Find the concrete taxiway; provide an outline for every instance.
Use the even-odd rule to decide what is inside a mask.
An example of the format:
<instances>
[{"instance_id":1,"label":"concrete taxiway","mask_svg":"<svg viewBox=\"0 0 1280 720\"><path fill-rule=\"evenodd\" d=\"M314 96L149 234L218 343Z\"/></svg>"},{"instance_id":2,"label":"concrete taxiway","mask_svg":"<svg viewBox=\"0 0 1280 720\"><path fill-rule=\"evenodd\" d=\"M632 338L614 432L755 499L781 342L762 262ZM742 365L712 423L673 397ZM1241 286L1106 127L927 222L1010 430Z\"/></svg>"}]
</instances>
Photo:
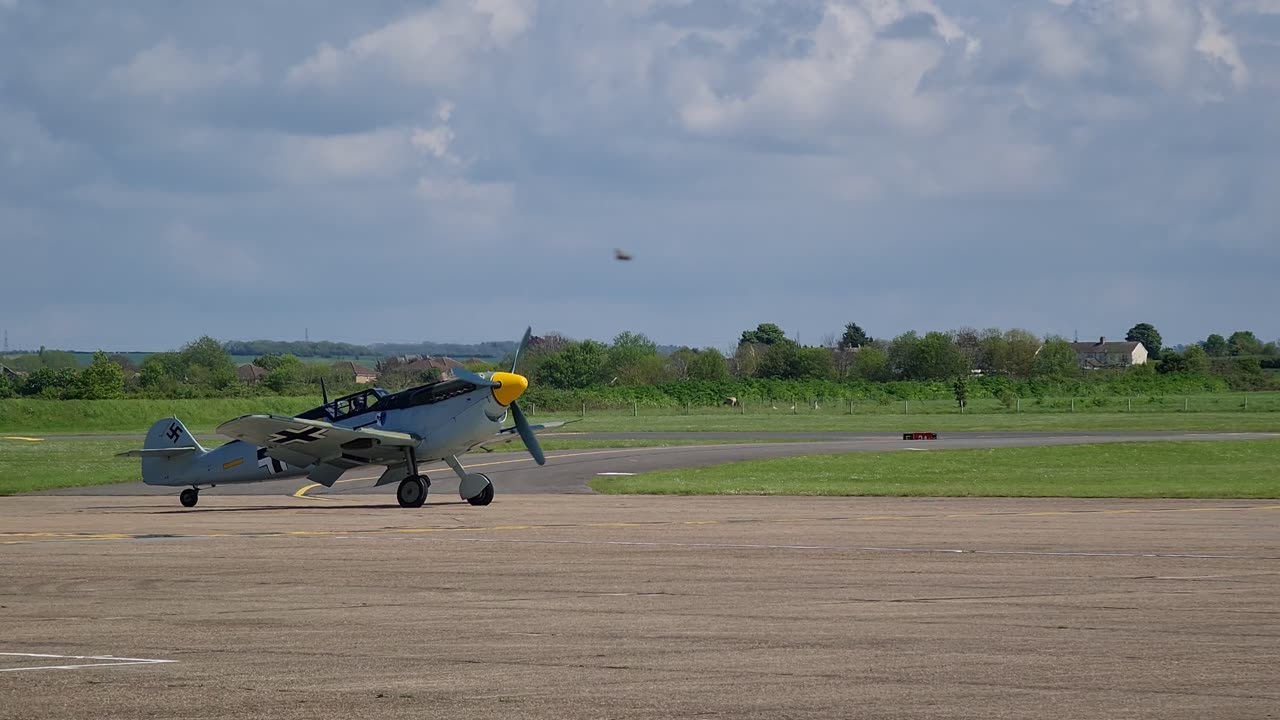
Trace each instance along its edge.
<instances>
[{"instance_id":1,"label":"concrete taxiway","mask_svg":"<svg viewBox=\"0 0 1280 720\"><path fill-rule=\"evenodd\" d=\"M162 497L29 496L0 499L0 718L130 717L181 718L660 717L812 718L1265 718L1280 709L1280 508L1278 501L711 497L699 498L502 494L487 508L445 502L410 512L368 495L318 502L292 497L209 496L189 511Z\"/></svg>"}]
</instances>

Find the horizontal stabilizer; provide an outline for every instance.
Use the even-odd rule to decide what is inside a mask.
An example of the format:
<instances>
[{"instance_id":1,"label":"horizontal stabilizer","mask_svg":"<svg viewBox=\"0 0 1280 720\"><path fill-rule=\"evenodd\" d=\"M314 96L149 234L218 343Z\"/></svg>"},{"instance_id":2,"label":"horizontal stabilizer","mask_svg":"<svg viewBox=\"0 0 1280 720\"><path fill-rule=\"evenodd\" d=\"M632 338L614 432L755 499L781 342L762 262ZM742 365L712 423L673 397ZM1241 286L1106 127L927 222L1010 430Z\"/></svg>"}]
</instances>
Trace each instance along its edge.
<instances>
[{"instance_id":1,"label":"horizontal stabilizer","mask_svg":"<svg viewBox=\"0 0 1280 720\"><path fill-rule=\"evenodd\" d=\"M181 456L199 452L199 448L193 447L179 447L173 448L137 449L116 454L116 457L138 457L143 458L150 457L169 458Z\"/></svg>"}]
</instances>

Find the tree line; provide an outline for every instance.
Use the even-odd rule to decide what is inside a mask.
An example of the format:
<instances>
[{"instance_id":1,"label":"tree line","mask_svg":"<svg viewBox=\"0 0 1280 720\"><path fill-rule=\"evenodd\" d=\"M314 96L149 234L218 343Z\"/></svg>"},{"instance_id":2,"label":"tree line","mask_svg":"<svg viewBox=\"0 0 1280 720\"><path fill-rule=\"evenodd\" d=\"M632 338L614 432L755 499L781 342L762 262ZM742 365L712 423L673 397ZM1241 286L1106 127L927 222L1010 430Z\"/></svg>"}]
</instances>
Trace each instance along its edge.
<instances>
[{"instance_id":1,"label":"tree line","mask_svg":"<svg viewBox=\"0 0 1280 720\"><path fill-rule=\"evenodd\" d=\"M533 337L518 369L530 378L535 388L578 391L594 388L668 387L682 383L717 388L761 382L828 383L864 388L895 383L948 383L961 400L976 377L1001 379L1036 387L1112 381L1117 374L1139 378L1158 375L1183 378L1210 378L1230 388L1248 390L1280 389L1266 368L1280 368L1280 355L1274 342L1261 342L1250 330L1210 335L1203 341L1178 350L1164 347L1158 331L1151 323L1137 323L1125 339L1144 343L1151 361L1124 369L1082 370L1071 342L1059 336L1040 337L1024 329L961 329L949 331L906 332L890 339L874 338L852 321L821 345L807 346L789 338L780 326L768 322L743 331L732 354L713 348L661 348L644 334L625 331L608 342L571 339L557 334ZM0 375L0 397L33 396L52 398L173 397L228 397L268 393L294 395L318 394L321 383L335 394L356 389L353 379L326 363L306 363L293 353L261 353L252 362L265 372L251 383L238 378L231 351L247 348L202 336L176 351L150 354L136 368L127 356L96 353L89 367L80 370L73 354L50 349L3 362L11 367L30 371L23 379ZM438 370L410 370L405 364L390 360L379 363L379 385L392 391L441 378ZM475 371L509 368L516 343L508 343L506 354L495 362L472 358L466 366ZM899 385L893 391L899 395L913 392Z\"/></svg>"}]
</instances>

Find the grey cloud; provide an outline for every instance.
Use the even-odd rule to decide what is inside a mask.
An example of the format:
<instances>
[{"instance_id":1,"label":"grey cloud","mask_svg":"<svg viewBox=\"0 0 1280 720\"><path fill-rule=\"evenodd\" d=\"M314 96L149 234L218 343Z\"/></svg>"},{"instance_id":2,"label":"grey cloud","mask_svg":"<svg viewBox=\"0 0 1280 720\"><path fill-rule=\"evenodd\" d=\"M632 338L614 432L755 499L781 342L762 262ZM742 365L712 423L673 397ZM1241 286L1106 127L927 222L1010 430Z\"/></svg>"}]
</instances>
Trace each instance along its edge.
<instances>
[{"instance_id":1,"label":"grey cloud","mask_svg":"<svg viewBox=\"0 0 1280 720\"><path fill-rule=\"evenodd\" d=\"M771 320L813 342L854 318L876 335L963 325L1024 325L1036 331L1115 335L1146 319L1176 343L1239 325L1279 336L1268 293L1280 264L1273 197L1279 191L1275 19L1220 2L1183 2L1168 27L1130 12L1136 3L863 2L647 3L617 5L544 2L500 30L459 0L442 3L276 3L250 9L200 3L20 4L0 17L0 240L23 272L0 286L1 321L23 344L153 349L176 346L196 335L322 337L352 341L515 338L525 325L606 339L621 328L644 331L660 341L728 346L745 326ZM385 59L361 42L424 12L463 12L465 34L432 72L412 75L412 33ZM163 48L175 73L145 93L120 81L154 48ZM1211 8L1221 25L1209 48L1237 47L1248 77L1194 47L1206 26L1200 7ZM340 70L323 82L289 81L327 46L338 52ZM833 24L829 11L854 24L886 12L869 34ZM683 112L704 102L708 121L691 128ZM632 264L611 261L614 246L636 253Z\"/></svg>"}]
</instances>

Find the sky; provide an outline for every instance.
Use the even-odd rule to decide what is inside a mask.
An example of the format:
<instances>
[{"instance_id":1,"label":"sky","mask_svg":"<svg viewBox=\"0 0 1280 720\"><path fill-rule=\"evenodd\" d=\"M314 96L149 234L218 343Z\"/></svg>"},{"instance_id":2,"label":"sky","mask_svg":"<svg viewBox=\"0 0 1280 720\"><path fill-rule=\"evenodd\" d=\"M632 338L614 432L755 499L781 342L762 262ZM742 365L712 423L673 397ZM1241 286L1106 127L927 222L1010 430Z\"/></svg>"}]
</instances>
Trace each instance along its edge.
<instances>
[{"instance_id":1,"label":"sky","mask_svg":"<svg viewBox=\"0 0 1280 720\"><path fill-rule=\"evenodd\" d=\"M1280 337L1276 284L1280 262L1280 0L438 0L130 1L0 0L0 322L14 347L163 351L205 334L221 339L323 339L356 342L517 340L524 328L606 341L621 330L641 331L659 343L730 348L742 331L768 321L814 345L855 321L874 337L963 327L1023 327L1039 334L1121 337L1136 322L1152 322L1170 345L1248 328L1265 340Z\"/></svg>"}]
</instances>

